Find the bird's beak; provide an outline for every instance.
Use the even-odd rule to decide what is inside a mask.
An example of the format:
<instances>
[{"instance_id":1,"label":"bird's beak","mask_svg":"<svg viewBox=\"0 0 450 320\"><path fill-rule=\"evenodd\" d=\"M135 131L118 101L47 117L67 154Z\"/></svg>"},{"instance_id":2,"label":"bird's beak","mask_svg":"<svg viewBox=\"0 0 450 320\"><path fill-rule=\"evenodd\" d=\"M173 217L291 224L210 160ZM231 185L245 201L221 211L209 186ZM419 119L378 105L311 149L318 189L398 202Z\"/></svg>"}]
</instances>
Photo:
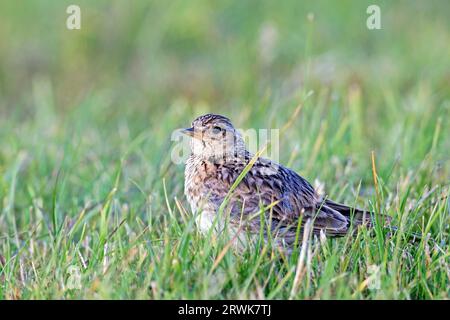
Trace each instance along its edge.
<instances>
[{"instance_id":1,"label":"bird's beak","mask_svg":"<svg viewBox=\"0 0 450 320\"><path fill-rule=\"evenodd\" d=\"M191 128L182 129L181 132L182 133L194 138L199 139L201 139L201 133L195 131L194 128L191 127Z\"/></svg>"}]
</instances>

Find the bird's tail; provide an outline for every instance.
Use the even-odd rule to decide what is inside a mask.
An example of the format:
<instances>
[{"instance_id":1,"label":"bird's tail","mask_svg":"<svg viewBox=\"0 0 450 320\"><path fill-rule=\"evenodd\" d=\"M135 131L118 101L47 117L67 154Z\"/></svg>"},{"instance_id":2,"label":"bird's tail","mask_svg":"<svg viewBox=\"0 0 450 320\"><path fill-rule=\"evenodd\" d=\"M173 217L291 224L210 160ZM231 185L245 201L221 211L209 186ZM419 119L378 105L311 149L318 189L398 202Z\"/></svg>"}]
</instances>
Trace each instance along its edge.
<instances>
[{"instance_id":1,"label":"bird's tail","mask_svg":"<svg viewBox=\"0 0 450 320\"><path fill-rule=\"evenodd\" d=\"M389 215L379 214L375 215L375 214L369 211L359 209L350 207L327 199L324 203L329 207L337 211L346 217L356 227L360 225L366 225L369 227L373 227L375 223L375 219L378 219L378 223L382 224L384 228L390 230L390 233L397 232L399 228L391 224L392 219ZM409 238L414 242L422 239L422 235L415 233L408 233L407 236Z\"/></svg>"},{"instance_id":2,"label":"bird's tail","mask_svg":"<svg viewBox=\"0 0 450 320\"><path fill-rule=\"evenodd\" d=\"M325 200L325 205L337 211L343 215L351 222L356 226L364 224L372 228L374 224L374 219L379 218L378 222L380 222L385 226L389 227L391 224L391 217L386 215L377 215L377 217L369 211L359 209L350 207L346 205L335 202L329 199Z\"/></svg>"}]
</instances>

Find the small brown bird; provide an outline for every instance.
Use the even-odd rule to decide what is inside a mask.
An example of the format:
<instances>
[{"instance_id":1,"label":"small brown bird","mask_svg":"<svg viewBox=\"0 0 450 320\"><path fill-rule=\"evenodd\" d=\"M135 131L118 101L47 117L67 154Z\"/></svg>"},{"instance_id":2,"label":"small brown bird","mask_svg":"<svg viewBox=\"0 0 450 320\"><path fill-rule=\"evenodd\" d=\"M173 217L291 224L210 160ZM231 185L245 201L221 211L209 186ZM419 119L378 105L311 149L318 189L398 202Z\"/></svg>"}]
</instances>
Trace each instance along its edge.
<instances>
[{"instance_id":1,"label":"small brown bird","mask_svg":"<svg viewBox=\"0 0 450 320\"><path fill-rule=\"evenodd\" d=\"M220 232L225 225L233 236L245 229L250 235L258 235L262 229L266 240L270 232L271 238L288 250L294 243L299 222L301 233L306 222L310 221L314 235L322 232L328 236L343 236L356 226L363 224L372 226L372 218L369 212L337 203L319 195L308 181L293 171L268 159L258 158L251 168L233 191L229 197L224 216L218 216L220 208L233 184L254 155L246 149L242 136L233 126L229 119L221 115L207 114L194 119L191 127L182 131L191 137L191 154L186 162L185 175L185 194L193 212L198 214L196 222L201 232L207 232L214 226L213 232Z\"/></svg>"}]
</instances>

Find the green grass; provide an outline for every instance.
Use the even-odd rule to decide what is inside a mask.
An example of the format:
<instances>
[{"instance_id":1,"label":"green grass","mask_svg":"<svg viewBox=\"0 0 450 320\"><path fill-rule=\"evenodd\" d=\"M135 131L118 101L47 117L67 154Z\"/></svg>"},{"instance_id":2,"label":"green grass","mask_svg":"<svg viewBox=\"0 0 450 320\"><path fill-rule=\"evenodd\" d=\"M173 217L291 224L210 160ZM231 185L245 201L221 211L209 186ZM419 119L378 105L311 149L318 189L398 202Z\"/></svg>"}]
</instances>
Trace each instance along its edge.
<instances>
[{"instance_id":1,"label":"green grass","mask_svg":"<svg viewBox=\"0 0 450 320\"><path fill-rule=\"evenodd\" d=\"M290 299L447 299L450 293L450 256L449 251L450 195L450 30L448 1L414 2L380 1L383 30L370 31L365 27L366 7L373 2L347 1L348 6L328 1L235 1L158 2L78 1L82 11L82 30L65 30L65 8L73 2L29 1L26 8L14 1L2 1L0 8L0 232L0 299L101 299L243 298ZM289 258L264 245L239 254L228 247L226 237L211 240L198 234L183 192L184 166L171 163L172 131L189 125L193 118L208 111L228 115L241 128L280 128L293 121L280 137L280 161L311 181L323 184L330 198L390 215L400 230L389 237L381 227L372 234L363 229L356 237L306 241ZM81 288L69 290L73 269L80 270ZM369 289L371 269L379 268L379 289ZM262 32L273 29L277 37L260 42ZM405 235L415 231L424 237L412 244ZM294 109L304 101L300 114L293 117Z\"/></svg>"}]
</instances>

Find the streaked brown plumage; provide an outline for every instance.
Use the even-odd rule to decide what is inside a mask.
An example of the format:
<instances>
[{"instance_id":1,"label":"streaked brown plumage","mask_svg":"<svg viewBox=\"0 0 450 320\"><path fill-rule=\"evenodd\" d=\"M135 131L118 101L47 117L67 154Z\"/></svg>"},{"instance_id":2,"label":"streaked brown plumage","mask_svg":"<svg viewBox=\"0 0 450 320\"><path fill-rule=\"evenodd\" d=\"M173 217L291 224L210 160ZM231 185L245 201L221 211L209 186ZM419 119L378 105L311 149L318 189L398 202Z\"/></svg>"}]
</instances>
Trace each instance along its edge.
<instances>
[{"instance_id":1,"label":"streaked brown plumage","mask_svg":"<svg viewBox=\"0 0 450 320\"><path fill-rule=\"evenodd\" d=\"M284 246L291 246L295 239L297 226L299 221L304 225L307 220L311 220L314 234L318 234L322 231L328 236L341 236L347 234L351 227L365 223L371 227L371 213L358 209L354 209L322 197L317 193L308 181L293 171L268 159L259 158L233 192L228 205L229 225L235 232L239 226L250 233L257 234L260 230L260 216L258 212L263 208L274 205L264 212L265 220L269 222L272 237ZM220 115L206 114L192 121L192 127L183 131L191 137L191 154L187 161L185 171L185 193L193 212L199 214L197 224L202 232L208 231L211 227L220 207L233 183L253 156L245 147L244 141L229 119Z\"/></svg>"}]
</instances>

